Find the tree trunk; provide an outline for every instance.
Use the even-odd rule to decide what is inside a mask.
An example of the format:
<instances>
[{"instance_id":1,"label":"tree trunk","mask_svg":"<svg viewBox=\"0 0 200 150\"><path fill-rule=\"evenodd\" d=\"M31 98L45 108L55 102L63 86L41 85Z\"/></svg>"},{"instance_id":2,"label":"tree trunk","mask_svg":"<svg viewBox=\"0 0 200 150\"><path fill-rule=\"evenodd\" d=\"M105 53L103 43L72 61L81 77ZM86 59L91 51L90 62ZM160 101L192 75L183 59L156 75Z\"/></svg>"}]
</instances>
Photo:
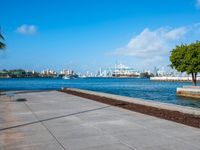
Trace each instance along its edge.
<instances>
[{"instance_id":1,"label":"tree trunk","mask_svg":"<svg viewBox=\"0 0 200 150\"><path fill-rule=\"evenodd\" d=\"M197 83L197 73L195 73L194 78L194 84L196 87Z\"/></svg>"},{"instance_id":2,"label":"tree trunk","mask_svg":"<svg viewBox=\"0 0 200 150\"><path fill-rule=\"evenodd\" d=\"M192 81L194 85L195 87L196 85L196 83L197 73L192 73Z\"/></svg>"}]
</instances>

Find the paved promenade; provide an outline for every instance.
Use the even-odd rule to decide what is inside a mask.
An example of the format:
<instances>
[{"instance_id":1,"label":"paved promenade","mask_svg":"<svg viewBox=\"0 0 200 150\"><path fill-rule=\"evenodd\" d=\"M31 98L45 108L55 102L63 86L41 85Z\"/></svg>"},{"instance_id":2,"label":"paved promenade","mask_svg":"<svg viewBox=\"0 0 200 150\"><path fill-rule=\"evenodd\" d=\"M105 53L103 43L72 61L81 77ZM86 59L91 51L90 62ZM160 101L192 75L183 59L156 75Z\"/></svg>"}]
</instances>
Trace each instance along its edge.
<instances>
[{"instance_id":1,"label":"paved promenade","mask_svg":"<svg viewBox=\"0 0 200 150\"><path fill-rule=\"evenodd\" d=\"M16 94L11 98L4 95L0 97L0 150L200 150L200 129L195 128L169 121L119 108L83 98L55 91L50 91L48 92L43 92L21 93ZM27 102L20 102L14 101L19 98L26 98Z\"/></svg>"}]
</instances>

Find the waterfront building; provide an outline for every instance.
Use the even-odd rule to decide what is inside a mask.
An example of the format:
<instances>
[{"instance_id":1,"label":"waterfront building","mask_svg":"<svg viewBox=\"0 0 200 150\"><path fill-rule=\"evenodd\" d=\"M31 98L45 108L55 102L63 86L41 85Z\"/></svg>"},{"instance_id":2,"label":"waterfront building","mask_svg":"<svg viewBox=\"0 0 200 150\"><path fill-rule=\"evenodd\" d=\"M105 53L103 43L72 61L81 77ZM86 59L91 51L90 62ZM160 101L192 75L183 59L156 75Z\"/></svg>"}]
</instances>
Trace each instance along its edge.
<instances>
[{"instance_id":1,"label":"waterfront building","mask_svg":"<svg viewBox=\"0 0 200 150\"><path fill-rule=\"evenodd\" d=\"M160 76L166 76L166 72L164 67L160 67L162 68L157 70L157 75Z\"/></svg>"},{"instance_id":2,"label":"waterfront building","mask_svg":"<svg viewBox=\"0 0 200 150\"><path fill-rule=\"evenodd\" d=\"M68 79L77 78L80 76L78 75L72 70L67 69L63 69L62 71L61 69L59 76L65 78L63 79Z\"/></svg>"},{"instance_id":3,"label":"waterfront building","mask_svg":"<svg viewBox=\"0 0 200 150\"><path fill-rule=\"evenodd\" d=\"M95 75L91 72L87 71L85 76L88 77L95 77Z\"/></svg>"},{"instance_id":4,"label":"waterfront building","mask_svg":"<svg viewBox=\"0 0 200 150\"><path fill-rule=\"evenodd\" d=\"M96 77L112 77L112 70L110 69L104 69L104 70L101 68L100 68L96 75Z\"/></svg>"},{"instance_id":5,"label":"waterfront building","mask_svg":"<svg viewBox=\"0 0 200 150\"><path fill-rule=\"evenodd\" d=\"M0 70L0 78L9 78L10 76L8 71L6 70Z\"/></svg>"},{"instance_id":6,"label":"waterfront building","mask_svg":"<svg viewBox=\"0 0 200 150\"><path fill-rule=\"evenodd\" d=\"M41 73L41 77L42 75L43 77L45 76L49 77L47 76L56 76L57 74L57 72L53 70L47 69L45 71L44 69Z\"/></svg>"},{"instance_id":7,"label":"waterfront building","mask_svg":"<svg viewBox=\"0 0 200 150\"><path fill-rule=\"evenodd\" d=\"M60 71L60 75L67 75L65 76L70 75L74 75L76 73L72 70L64 69Z\"/></svg>"}]
</instances>

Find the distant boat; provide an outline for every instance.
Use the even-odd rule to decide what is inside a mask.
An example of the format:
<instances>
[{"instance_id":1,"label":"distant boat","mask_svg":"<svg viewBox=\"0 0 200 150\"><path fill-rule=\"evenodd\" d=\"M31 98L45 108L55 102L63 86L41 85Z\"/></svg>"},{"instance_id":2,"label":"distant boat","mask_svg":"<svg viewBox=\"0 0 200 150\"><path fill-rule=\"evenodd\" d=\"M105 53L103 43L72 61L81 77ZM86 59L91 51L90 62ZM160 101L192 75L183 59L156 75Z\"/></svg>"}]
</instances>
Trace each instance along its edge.
<instances>
[{"instance_id":1,"label":"distant boat","mask_svg":"<svg viewBox=\"0 0 200 150\"><path fill-rule=\"evenodd\" d=\"M81 76L78 77L80 78L87 78L87 76L83 75Z\"/></svg>"},{"instance_id":2,"label":"distant boat","mask_svg":"<svg viewBox=\"0 0 200 150\"><path fill-rule=\"evenodd\" d=\"M65 79L75 79L79 78L79 76L75 74L76 75L66 75L61 78Z\"/></svg>"},{"instance_id":3,"label":"distant boat","mask_svg":"<svg viewBox=\"0 0 200 150\"><path fill-rule=\"evenodd\" d=\"M71 77L69 76L63 76L63 79L71 79Z\"/></svg>"}]
</instances>

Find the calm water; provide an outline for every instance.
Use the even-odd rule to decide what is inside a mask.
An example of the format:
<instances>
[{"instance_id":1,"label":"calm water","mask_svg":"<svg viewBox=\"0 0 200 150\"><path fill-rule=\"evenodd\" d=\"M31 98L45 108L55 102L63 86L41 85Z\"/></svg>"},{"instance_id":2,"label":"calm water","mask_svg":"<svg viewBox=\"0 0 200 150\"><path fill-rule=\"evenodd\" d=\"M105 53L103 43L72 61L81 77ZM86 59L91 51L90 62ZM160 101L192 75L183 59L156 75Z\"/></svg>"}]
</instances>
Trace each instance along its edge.
<instances>
[{"instance_id":1,"label":"calm water","mask_svg":"<svg viewBox=\"0 0 200 150\"><path fill-rule=\"evenodd\" d=\"M175 82L155 82L148 79L136 79L130 78L126 79L104 78L90 78L80 79L66 80L62 79L40 78L24 78L22 79L0 79L0 89L5 90L57 90L62 88L60 87L70 87L91 90L98 91L125 96L134 97L152 100L168 103L170 103L195 107L200 107L200 101L188 98L184 98L176 96L176 88L185 85L191 85L191 83Z\"/></svg>"}]
</instances>

